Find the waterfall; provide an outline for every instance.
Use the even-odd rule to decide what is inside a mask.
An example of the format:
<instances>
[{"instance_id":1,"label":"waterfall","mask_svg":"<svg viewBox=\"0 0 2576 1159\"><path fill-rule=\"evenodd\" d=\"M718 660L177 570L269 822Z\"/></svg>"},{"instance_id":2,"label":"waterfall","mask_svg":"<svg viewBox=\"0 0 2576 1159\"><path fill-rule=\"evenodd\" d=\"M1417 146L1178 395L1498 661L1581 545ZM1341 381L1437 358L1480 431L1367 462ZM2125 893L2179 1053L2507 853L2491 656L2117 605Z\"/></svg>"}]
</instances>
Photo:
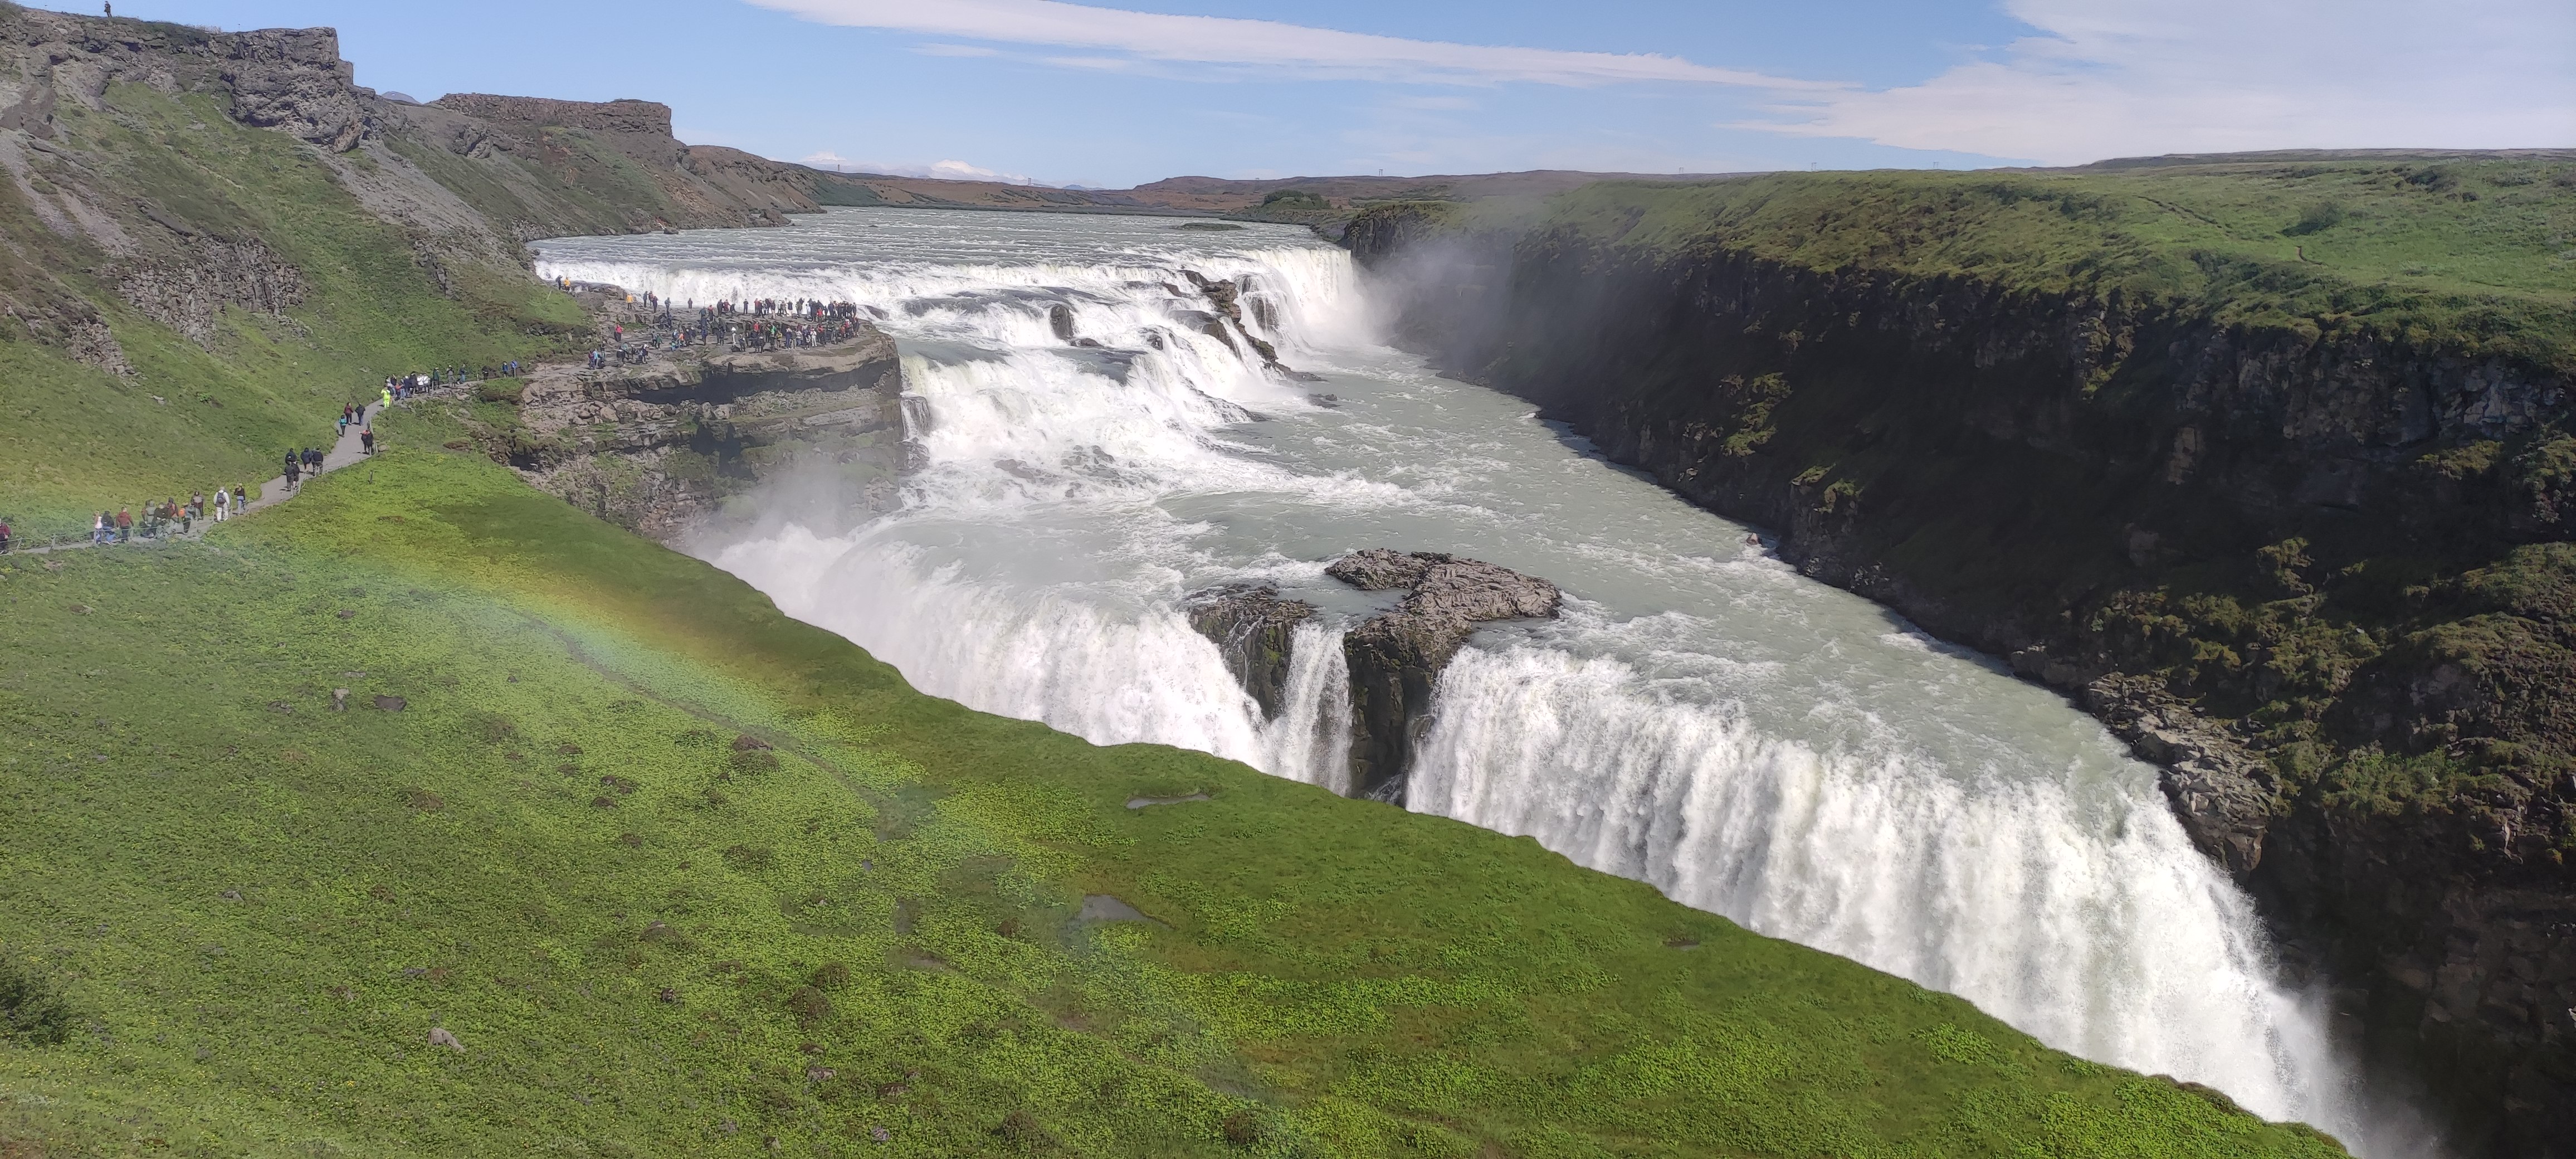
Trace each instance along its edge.
<instances>
[{"instance_id":1,"label":"waterfall","mask_svg":"<svg viewBox=\"0 0 2576 1159\"><path fill-rule=\"evenodd\" d=\"M1848 956L1930 987L1962 994L2044 1041L2085 1056L2195 1077L2274 1114L2331 1115L2336 1091L2317 1082L2336 1071L2317 1018L2277 985L2250 902L2187 839L2151 783L2106 785L2107 800L2080 801L2067 780L2027 780L1980 769L1958 777L1900 751L1835 751L1761 733L1721 706L1679 704L1653 694L1625 664L1530 647L1464 650L1443 677L1433 727L1411 781L1412 806L1508 833L1530 835L1583 865L1650 882L1677 901L1730 916L1759 931ZM2105 737L2098 764L2120 760Z\"/></svg>"},{"instance_id":2,"label":"waterfall","mask_svg":"<svg viewBox=\"0 0 2576 1159\"><path fill-rule=\"evenodd\" d=\"M2053 1046L2105 1062L2212 1084L2263 1115L2306 1120L2353 1138L2360 1125L2320 1010L2281 981L2249 899L2189 844L2145 768L2065 703L1978 660L1930 646L1883 613L1740 547L1743 531L1602 465L1512 401L1438 378L1381 342L1347 255L1275 226L1232 235L1177 235L1153 220L865 209L794 229L544 242L540 273L651 291L677 302L796 297L860 303L900 342L918 469L905 479L903 509L841 533L777 524L701 548L797 616L859 642L926 691L1105 742L1185 745L1347 793L1350 717L1339 635L1374 605L1321 576L1325 560L1360 546L1456 551L1557 580L1570 595L1562 622L1486 630L1442 674L1408 807L1536 839L1586 866L1646 881L1681 902L1965 997ZM1323 610L1295 631L1284 710L1269 720L1180 611L1190 590L1244 580L1272 583ZM1240 328L1220 325L1191 273L1242 287ZM1244 338L1260 337L1309 382L1267 365Z\"/></svg>"}]
</instances>

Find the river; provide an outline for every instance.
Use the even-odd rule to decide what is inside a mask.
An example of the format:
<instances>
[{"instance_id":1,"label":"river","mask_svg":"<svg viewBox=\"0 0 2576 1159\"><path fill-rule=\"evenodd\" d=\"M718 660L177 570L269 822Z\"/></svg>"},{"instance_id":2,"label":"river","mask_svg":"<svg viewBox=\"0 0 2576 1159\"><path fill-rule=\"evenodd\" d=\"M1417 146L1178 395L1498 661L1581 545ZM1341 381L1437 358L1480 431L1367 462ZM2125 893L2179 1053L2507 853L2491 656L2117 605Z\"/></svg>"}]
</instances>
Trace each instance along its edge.
<instances>
[{"instance_id":1,"label":"river","mask_svg":"<svg viewBox=\"0 0 2576 1159\"><path fill-rule=\"evenodd\" d=\"M787 612L862 644L926 691L1105 742L1154 741L1220 753L1281 776L1346 789L1348 716L1337 633L1382 604L1323 576L1328 560L1362 546L1452 552L1555 580L1568 595L1558 621L1486 626L1440 678L1431 727L1408 780L1407 807L1538 840L1584 865L1649 882L1676 900L1967 998L2053 1046L2102 1062L2209 1083L2266 1117L2303 1119L2372 1151L2350 1068L2335 1054L2322 1004L2282 983L2251 901L2184 837L2147 767L2063 699L1925 635L1883 608L1795 574L1735 524L1682 502L1501 394L1438 377L1378 334L1365 282L1343 252L1289 226L1185 230L1170 218L846 208L786 228L542 241L538 271L693 302L754 298L844 300L871 307L902 348L908 434L919 451L895 513L809 525L774 518L696 545L698 553L768 593ZM1298 635L1287 708L1268 720L1178 610L1187 592L1232 580L1265 580L1326 610ZM1210 306L1188 274L1243 284L1243 326L1312 382L1269 370L1249 345L1199 332ZM1056 333L1057 306L1068 308L1079 347Z\"/></svg>"}]
</instances>

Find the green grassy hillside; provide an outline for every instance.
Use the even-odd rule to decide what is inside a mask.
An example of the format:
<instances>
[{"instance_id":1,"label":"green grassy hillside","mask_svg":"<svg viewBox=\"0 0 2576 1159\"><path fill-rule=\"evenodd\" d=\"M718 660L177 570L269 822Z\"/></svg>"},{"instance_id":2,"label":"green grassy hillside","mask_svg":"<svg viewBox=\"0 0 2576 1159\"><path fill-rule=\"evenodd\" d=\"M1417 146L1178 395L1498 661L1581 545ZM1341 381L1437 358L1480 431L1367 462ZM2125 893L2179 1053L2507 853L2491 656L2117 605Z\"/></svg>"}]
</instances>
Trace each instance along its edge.
<instances>
[{"instance_id":1,"label":"green grassy hillside","mask_svg":"<svg viewBox=\"0 0 2576 1159\"><path fill-rule=\"evenodd\" d=\"M788 619L731 577L579 514L469 453L433 450L451 431L398 416L393 453L195 545L0 558L0 607L13 641L0 665L0 957L68 1005L64 1041L0 1037L0 1154L848 1154L2331 1156L2341 1151L2305 1129L2263 1125L2208 1095L2055 1054L1959 1001L1670 903L1645 886L1580 869L1529 842L1328 794L1206 756L1150 746L1107 748L921 695L852 645ZM1133 809L1131 798L1208 798Z\"/></svg>"},{"instance_id":2,"label":"green grassy hillside","mask_svg":"<svg viewBox=\"0 0 2576 1159\"><path fill-rule=\"evenodd\" d=\"M2224 320L2269 324L2433 329L2477 348L2521 354L2562 369L2576 366L2576 155L2510 159L2384 159L2198 163L2156 167L1960 173L1912 171L1774 175L1688 185L1604 182L1551 198L1546 207L1500 201L1430 210L1489 227L1559 229L1585 241L1676 253L1722 249L1820 270L1867 269L1918 277L1963 276L2015 289L2111 294L2194 303Z\"/></svg>"},{"instance_id":3,"label":"green grassy hillside","mask_svg":"<svg viewBox=\"0 0 2576 1159\"><path fill-rule=\"evenodd\" d=\"M451 365L482 365L558 350L589 330L579 307L505 263L425 258L405 232L365 206L315 148L282 134L233 124L209 96L172 97L141 85L112 85L99 112L68 103L56 114L61 130L46 151L31 151L31 180L0 184L0 292L14 315L0 322L0 518L13 518L22 534L76 533L94 509L272 477L286 447L322 444L339 409L391 374ZM302 300L273 313L223 303L202 342L147 314L123 288L139 278L162 278L205 300L221 294L188 277L206 268L211 250L245 244L260 247L297 270ZM122 361L84 355L96 327L110 335ZM97 238L113 230L129 251L112 253ZM83 233L63 222L106 222ZM362 152L347 164L373 164Z\"/></svg>"}]
</instances>

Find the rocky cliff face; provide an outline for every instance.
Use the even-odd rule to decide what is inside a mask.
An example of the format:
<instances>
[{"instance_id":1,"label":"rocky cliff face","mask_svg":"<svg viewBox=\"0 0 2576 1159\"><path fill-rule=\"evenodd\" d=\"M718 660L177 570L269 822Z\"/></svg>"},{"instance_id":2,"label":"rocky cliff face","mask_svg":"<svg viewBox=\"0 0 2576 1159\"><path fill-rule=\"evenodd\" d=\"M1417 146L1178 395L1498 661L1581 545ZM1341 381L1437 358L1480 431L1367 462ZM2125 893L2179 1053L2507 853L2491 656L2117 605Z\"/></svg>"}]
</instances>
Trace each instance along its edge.
<instances>
[{"instance_id":1,"label":"rocky cliff face","mask_svg":"<svg viewBox=\"0 0 2576 1159\"><path fill-rule=\"evenodd\" d=\"M415 264L452 298L525 277L521 241L536 237L677 227L784 223L783 214L817 210L809 189L820 175L724 149L695 150L671 138L667 107L640 101L590 103L466 95L426 107L388 99L356 84L332 29L211 32L179 25L68 15L0 4L0 166L46 238L20 238L20 261L0 261L0 308L24 323L30 335L94 366L126 374L124 355L92 290L64 279L66 270L85 269L141 314L206 345L223 310L234 307L278 317L302 302L309 278L281 253L295 248L125 143L71 126L138 125L154 116L219 117L305 142L341 187L402 234Z\"/></svg>"},{"instance_id":2,"label":"rocky cliff face","mask_svg":"<svg viewBox=\"0 0 2576 1159\"><path fill-rule=\"evenodd\" d=\"M1555 616L1562 598L1554 584L1491 564L1440 553L1408 553L1364 548L1329 564L1326 574L1363 591L1405 591L1399 604L1363 621L1342 637L1353 723L1350 744L1351 793L1400 804L1416 746L1426 732L1437 677L1482 622ZM1192 626L1224 649L1229 667L1270 717L1279 715L1288 675L1291 631L1317 613L1311 604L1282 598L1273 586L1237 584L1195 592L1186 601Z\"/></svg>"},{"instance_id":3,"label":"rocky cliff face","mask_svg":"<svg viewBox=\"0 0 2576 1159\"><path fill-rule=\"evenodd\" d=\"M897 501L896 480L905 463L899 361L893 340L863 322L857 338L830 346L744 353L717 350L662 353L642 363L595 371L565 364L538 368L521 386L514 422L486 412L476 425L487 447L542 488L611 522L666 541L682 536L723 513L723 500L802 468L830 475L835 502L855 494L869 510L891 510Z\"/></svg>"},{"instance_id":4,"label":"rocky cliff face","mask_svg":"<svg viewBox=\"0 0 2576 1159\"><path fill-rule=\"evenodd\" d=\"M1344 636L1344 654L1350 677L1352 717L1351 767L1354 790L1360 795L1399 802L1416 747L1427 730L1436 678L1481 623L1506 619L1553 617L1562 598L1554 584L1490 564L1437 553L1406 553L1370 548L1344 557L1327 567L1327 574L1364 591L1404 590L1407 594L1396 607L1364 621Z\"/></svg>"},{"instance_id":5,"label":"rocky cliff face","mask_svg":"<svg viewBox=\"0 0 2576 1159\"><path fill-rule=\"evenodd\" d=\"M1935 633L2006 657L2016 672L2067 691L2164 772L2164 788L2196 842L2255 891L2298 957L2354 990L2377 1056L2409 1058L2450 1103L2459 1137L2497 1155L2576 1154L2576 841L2576 554L2570 554L2576 386L2563 371L2458 340L2416 341L2329 318L2262 326L2221 321L2184 303L2016 291L1974 279L1795 266L1717 247L1687 253L1601 248L1555 233L1480 239L1443 233L1437 208L1361 215L1354 247L1407 302L1403 331L1453 372L1522 396L1697 503L1781 531L1780 553L1806 573L1890 604Z\"/></svg>"},{"instance_id":6,"label":"rocky cliff face","mask_svg":"<svg viewBox=\"0 0 2576 1159\"><path fill-rule=\"evenodd\" d=\"M644 203L661 203L624 223L633 228L675 228L784 224L784 214L820 212L813 194L816 175L797 166L782 165L732 148L682 145L673 135L670 109L661 103L631 99L597 103L484 94L450 94L410 115L425 122L443 113L460 115L465 123L440 125L436 132L448 140L471 139L470 148L496 148L541 168L572 172L595 183L650 182ZM633 173L621 172L620 159L632 164Z\"/></svg>"},{"instance_id":7,"label":"rocky cliff face","mask_svg":"<svg viewBox=\"0 0 2576 1159\"><path fill-rule=\"evenodd\" d=\"M1302 601L1286 599L1271 585L1227 584L1193 593L1185 603L1192 627L1218 645L1231 672L1259 706L1265 717L1275 719L1283 711L1292 657L1294 628L1315 616L1316 608Z\"/></svg>"}]
</instances>

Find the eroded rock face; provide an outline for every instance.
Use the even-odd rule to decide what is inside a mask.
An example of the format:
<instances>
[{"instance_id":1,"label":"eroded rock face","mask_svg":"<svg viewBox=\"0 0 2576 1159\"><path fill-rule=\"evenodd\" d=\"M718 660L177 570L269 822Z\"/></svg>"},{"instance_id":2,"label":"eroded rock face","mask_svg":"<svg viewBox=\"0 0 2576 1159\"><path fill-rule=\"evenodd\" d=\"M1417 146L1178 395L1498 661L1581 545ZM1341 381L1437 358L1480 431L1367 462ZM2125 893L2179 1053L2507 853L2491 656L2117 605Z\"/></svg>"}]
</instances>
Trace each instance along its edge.
<instances>
[{"instance_id":1,"label":"eroded rock face","mask_svg":"<svg viewBox=\"0 0 2576 1159\"><path fill-rule=\"evenodd\" d=\"M1184 269L1183 276L1215 306L1216 316L1208 319L1200 327L1202 332L1238 349L1238 339L1258 353L1268 365L1281 368L1275 347L1270 343L1253 335L1243 324L1243 295L1248 287L1233 280L1211 279L1194 271Z\"/></svg>"},{"instance_id":2,"label":"eroded rock face","mask_svg":"<svg viewBox=\"0 0 2576 1159\"><path fill-rule=\"evenodd\" d=\"M1410 589L1403 602L1345 634L1344 649L1350 676L1352 705L1351 782L1359 795L1400 802L1414 750L1428 724L1428 711L1439 673L1483 621L1555 616L1562 596L1553 583L1494 565L1438 553L1406 553L1370 548L1347 556L1327 568L1327 574L1364 590Z\"/></svg>"},{"instance_id":3,"label":"eroded rock face","mask_svg":"<svg viewBox=\"0 0 2576 1159\"><path fill-rule=\"evenodd\" d=\"M1283 711L1295 626L1313 617L1317 609L1306 602L1284 598L1271 584L1225 584L1190 594L1184 605L1193 629L1218 644L1230 671L1260 706L1265 717L1275 719Z\"/></svg>"},{"instance_id":4,"label":"eroded rock face","mask_svg":"<svg viewBox=\"0 0 2576 1159\"><path fill-rule=\"evenodd\" d=\"M1553 583L1490 564L1444 554L1368 549L1342 557L1327 568L1327 574L1364 591L1407 590L1400 604L1367 620L1343 636L1352 718L1350 750L1352 794L1399 803L1415 747L1428 723L1427 715L1439 674L1481 623L1505 619L1553 617L1562 598ZM1294 628L1317 614L1312 604L1283 597L1272 585L1240 582L1193 592L1184 603L1193 629L1218 644L1231 671L1270 719L1284 712Z\"/></svg>"},{"instance_id":5,"label":"eroded rock face","mask_svg":"<svg viewBox=\"0 0 2576 1159\"><path fill-rule=\"evenodd\" d=\"M542 488L621 526L665 540L687 533L716 511L722 499L792 469L812 469L834 476L823 490L837 503L853 494L869 510L889 510L897 503L895 480L905 462L902 381L894 342L864 322L858 337L831 346L742 353L690 351L660 353L642 364L592 371L569 365L541 367L525 383L516 432L487 432L489 449Z\"/></svg>"},{"instance_id":6,"label":"eroded rock face","mask_svg":"<svg viewBox=\"0 0 2576 1159\"><path fill-rule=\"evenodd\" d=\"M2182 827L2200 851L2242 879L2259 867L2278 789L2272 768L2220 724L2203 719L2147 679L2113 675L2095 680L2084 689L2085 705L2142 759L2159 767L2159 783Z\"/></svg>"},{"instance_id":7,"label":"eroded rock face","mask_svg":"<svg viewBox=\"0 0 2576 1159\"><path fill-rule=\"evenodd\" d=\"M354 66L340 58L336 31L327 28L258 30L210 37L208 47L219 62L218 73L234 94L233 117L248 125L277 129L336 153L346 153L379 129L372 101L353 86Z\"/></svg>"},{"instance_id":8,"label":"eroded rock face","mask_svg":"<svg viewBox=\"0 0 2576 1159\"><path fill-rule=\"evenodd\" d=\"M192 260L138 263L125 271L116 284L119 296L151 318L183 334L201 346L212 346L220 310L228 305L279 316L305 299L302 271L256 240L235 242L192 237L186 252Z\"/></svg>"}]
</instances>

